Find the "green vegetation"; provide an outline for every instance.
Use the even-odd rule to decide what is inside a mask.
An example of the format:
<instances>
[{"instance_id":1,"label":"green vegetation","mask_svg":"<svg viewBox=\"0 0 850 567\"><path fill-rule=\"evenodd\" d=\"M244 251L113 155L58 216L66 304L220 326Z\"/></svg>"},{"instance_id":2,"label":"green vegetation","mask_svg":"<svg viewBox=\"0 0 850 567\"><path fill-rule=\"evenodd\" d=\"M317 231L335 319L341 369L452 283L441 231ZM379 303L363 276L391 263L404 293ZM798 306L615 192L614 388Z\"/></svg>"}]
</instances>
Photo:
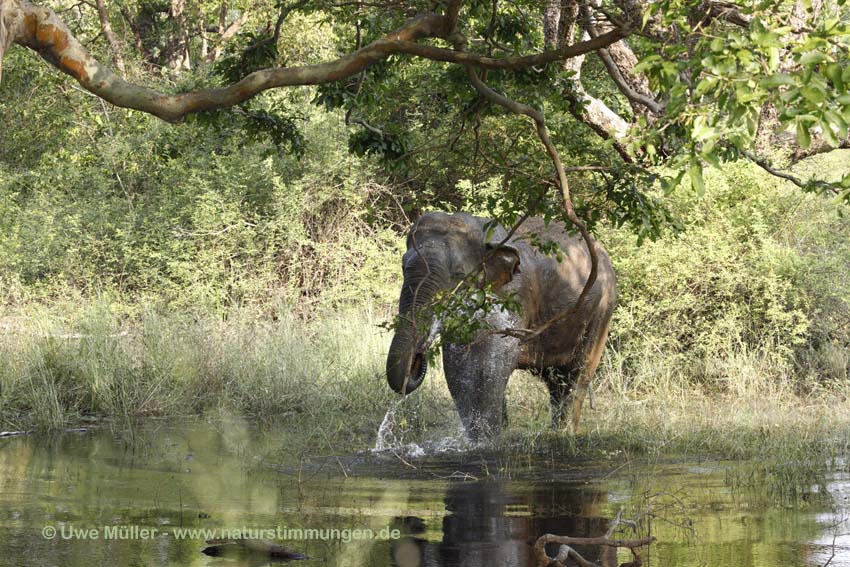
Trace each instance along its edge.
<instances>
[{"instance_id":1,"label":"green vegetation","mask_svg":"<svg viewBox=\"0 0 850 567\"><path fill-rule=\"evenodd\" d=\"M528 206L559 217L560 202L540 195L552 170L527 122L485 109L465 83L444 93L423 79L437 70L449 81L458 70L431 62L406 62L395 71L381 63L369 71L358 107L350 84L267 92L235 110L196 115L178 126L109 106L77 89L22 49L6 53L0 90L0 410L0 429L59 428L91 419L124 422L143 416L185 416L221 411L322 430L336 440L348 435L356 447L368 443L394 400L382 374L389 335L379 326L391 319L400 283L399 257L409 219L430 208L469 210L510 220ZM609 250L619 277L620 299L606 356L596 382L597 410L589 412L583 436L548 431L548 405L541 385L518 373L509 392L513 427L506 441L526 448L549 442L579 451L683 452L741 457L845 453L850 423L845 410L850 387L850 223L840 199L803 191L746 161L725 161L694 176L694 189L668 193L654 164L637 173L553 100L541 98L552 135L569 164L599 163L604 173L570 172L578 208ZM294 13L284 24L278 47L291 65L322 61L351 46L341 28L349 22L315 13ZM246 72L239 48L253 39L242 34L217 63L169 75L140 54L126 58L131 79L163 82L178 92ZM438 368L422 390L400 408L400 428L414 439L456 418ZM834 151L800 163L794 173L838 182L850 173L847 151ZM624 98L599 78L603 64L589 58L583 73L591 93L629 115ZM98 27L91 14L76 25L94 35ZM520 91L531 96L539 86L527 75ZM108 60L107 46L94 43L95 55ZM516 86L495 72L492 80ZM383 127L380 136L362 123Z\"/></svg>"},{"instance_id":2,"label":"green vegetation","mask_svg":"<svg viewBox=\"0 0 850 567\"><path fill-rule=\"evenodd\" d=\"M34 257L42 240L26 241L24 230L2 256L30 267L41 261L42 278L32 282L23 268L7 269L14 283L6 288L0 366L0 410L5 428L58 428L96 417L125 422L141 416L184 416L219 412L238 413L260 421L282 421L363 447L373 442L376 428L397 397L385 385L383 369L389 334L379 326L391 317L400 277L397 262L401 236L392 224L366 224L356 208L335 204L336 215L298 216L275 207L263 222L266 228L312 222L311 234L331 236L301 263L267 257L268 237L235 209L221 218L210 212L206 198L186 199L178 218L208 214L206 235L184 239L161 237L161 245L187 247L175 273L148 259L140 273L125 267L121 280L111 282L97 264L130 248L119 239L74 241L80 233L57 228L53 234L69 238L55 247L68 253ZM509 392L512 427L504 442L521 451L552 445L577 452L676 453L803 460L804 455L846 454L850 425L845 409L850 388L848 354L850 224L825 198L801 193L753 168L737 166L710 172L705 197L680 193L669 205L682 218L684 230L638 246L632 233L601 225L599 232L616 264L621 288L611 342L596 382L597 410L588 412L585 433L578 439L548 430L548 401L542 384L518 372ZM437 369L420 392L402 406L398 419L401 434L414 441L457 421L447 389ZM207 184L179 187L227 202L230 180L209 174ZM8 222L49 214L48 205L36 198ZM105 222L123 218L117 213L96 215L79 206L74 216ZM90 274L96 284L75 287L70 259L75 258L77 274ZM369 194L369 180L349 191L349 205ZM311 279L295 270L316 271L315 266L334 266ZM299 182L276 188L291 195L307 185ZM241 255L244 261L224 267L217 260ZM99 241L99 256L84 247ZM351 247L338 257L340 240ZM284 278L274 266L292 269Z\"/></svg>"}]
</instances>

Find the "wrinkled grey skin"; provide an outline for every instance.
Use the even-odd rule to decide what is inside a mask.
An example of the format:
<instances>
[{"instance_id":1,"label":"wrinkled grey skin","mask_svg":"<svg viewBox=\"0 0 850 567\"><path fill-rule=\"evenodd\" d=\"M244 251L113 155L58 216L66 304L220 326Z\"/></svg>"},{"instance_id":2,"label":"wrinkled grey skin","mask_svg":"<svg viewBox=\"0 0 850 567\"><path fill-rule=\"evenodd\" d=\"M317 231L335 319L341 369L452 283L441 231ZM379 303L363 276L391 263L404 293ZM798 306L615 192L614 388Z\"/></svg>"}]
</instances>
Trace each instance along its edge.
<instances>
[{"instance_id":1,"label":"wrinkled grey skin","mask_svg":"<svg viewBox=\"0 0 850 567\"><path fill-rule=\"evenodd\" d=\"M528 341L482 331L470 345L443 344L444 369L450 391L468 435L474 440L499 435L506 420L505 387L514 369L526 369L541 377L549 389L554 424L558 425L565 412L568 398L575 388L572 409L573 424L577 425L585 390L595 372L603 351L616 298L616 278L608 256L597 243L598 277L577 313L559 321L535 339ZM464 276L477 268L485 257L508 233L499 225L486 243L484 225L489 220L463 213L432 212L424 215L411 227L403 260L404 281L399 302L400 323L393 338L387 360L387 377L390 387L398 393L409 394L421 384L426 370L424 353L433 317L427 307L438 291L453 288ZM514 293L522 308L520 313L497 311L485 315L489 325L498 330L511 328L532 329L574 305L588 277L591 263L585 243L580 237L567 235L562 223L552 222L547 228L541 219L529 218L507 244L491 254L485 263L484 277L501 294ZM540 253L522 236L536 232L541 239L558 242L565 256L561 262Z\"/></svg>"}]
</instances>

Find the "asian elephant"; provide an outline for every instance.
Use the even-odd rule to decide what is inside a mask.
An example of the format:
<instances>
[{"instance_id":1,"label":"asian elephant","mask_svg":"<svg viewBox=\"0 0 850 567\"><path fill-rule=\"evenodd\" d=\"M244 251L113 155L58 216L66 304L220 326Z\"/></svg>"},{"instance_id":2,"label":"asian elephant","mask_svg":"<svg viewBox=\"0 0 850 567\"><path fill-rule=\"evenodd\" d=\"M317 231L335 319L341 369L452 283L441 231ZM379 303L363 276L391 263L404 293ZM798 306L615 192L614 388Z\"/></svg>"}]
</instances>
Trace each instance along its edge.
<instances>
[{"instance_id":1,"label":"asian elephant","mask_svg":"<svg viewBox=\"0 0 850 567\"><path fill-rule=\"evenodd\" d=\"M607 253L595 242L598 261L597 279L576 313L561 319L530 340L492 332L507 329L533 329L574 305L590 273L591 260L583 238L569 235L562 223L533 217L526 220L504 245L498 246L508 235L504 228L485 219L465 213L430 212L419 217L407 235L407 251L402 258L404 279L399 302L399 321L388 353L386 370L389 386L396 392L407 395L421 384L427 371L426 349L439 327L431 308L436 293L451 289L480 266L478 284L486 282L500 295L513 294L521 308L518 312L496 309L483 315L492 330L480 332L469 345L443 343L443 363L448 386L468 436L475 440L499 435L506 420L505 388L514 369L526 369L542 378L549 390L554 425L559 425L572 392L572 426L578 425L583 397L599 363L608 334L608 326L616 301L616 277ZM542 242L551 241L559 244L562 260L542 253L530 242L532 236Z\"/></svg>"}]
</instances>

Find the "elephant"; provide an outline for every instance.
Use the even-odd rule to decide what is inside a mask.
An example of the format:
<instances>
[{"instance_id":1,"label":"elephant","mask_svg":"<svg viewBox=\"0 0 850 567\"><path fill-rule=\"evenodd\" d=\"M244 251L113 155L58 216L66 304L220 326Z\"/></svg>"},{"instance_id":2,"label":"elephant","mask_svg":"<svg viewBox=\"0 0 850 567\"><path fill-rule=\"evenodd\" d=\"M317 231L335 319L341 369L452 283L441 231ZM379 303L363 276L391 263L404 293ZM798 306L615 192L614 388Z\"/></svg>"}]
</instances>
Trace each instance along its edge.
<instances>
[{"instance_id":1,"label":"elephant","mask_svg":"<svg viewBox=\"0 0 850 567\"><path fill-rule=\"evenodd\" d=\"M419 217L407 234L407 249L402 258L403 282L399 302L399 315L387 357L386 374L389 385L397 394L408 395L422 384L428 367L426 352L440 326L432 307L437 293L453 289L478 269L478 285L486 284L500 296L510 296L519 304L519 310L493 309L482 316L490 329L480 330L469 344L442 343L443 365L448 387L467 435L473 441L498 437L507 421L505 391L510 376L515 369L524 369L541 378L549 389L553 426L558 427L571 408L573 429L578 426L583 398L602 356L616 299L616 276L606 251L595 241L597 278L575 313L559 319L533 338L521 337L515 332L499 332L509 329L533 329L575 306L591 270L591 258L583 238L568 233L563 223L530 216L509 238L505 228L485 218L465 213L428 212ZM532 241L558 243L561 259L542 253Z\"/></svg>"}]
</instances>

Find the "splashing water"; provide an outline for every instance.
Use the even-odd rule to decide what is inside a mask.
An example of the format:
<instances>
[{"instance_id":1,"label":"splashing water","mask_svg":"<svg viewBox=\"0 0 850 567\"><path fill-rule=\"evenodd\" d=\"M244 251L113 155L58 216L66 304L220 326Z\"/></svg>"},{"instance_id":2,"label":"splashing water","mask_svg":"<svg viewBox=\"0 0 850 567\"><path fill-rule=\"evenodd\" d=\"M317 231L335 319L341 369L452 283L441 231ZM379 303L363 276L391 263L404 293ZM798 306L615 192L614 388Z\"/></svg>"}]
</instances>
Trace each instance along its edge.
<instances>
[{"instance_id":1,"label":"splashing water","mask_svg":"<svg viewBox=\"0 0 850 567\"><path fill-rule=\"evenodd\" d=\"M473 446L466 438L461 428L454 434L446 435L438 439L426 440L420 443L412 442L404 442L403 433L396 433L396 413L407 398L402 398L389 407L378 429L375 445L371 450L372 454L391 453L409 458L418 458L430 455L437 455L449 452L462 452Z\"/></svg>"},{"instance_id":2,"label":"splashing water","mask_svg":"<svg viewBox=\"0 0 850 567\"><path fill-rule=\"evenodd\" d=\"M403 397L389 407L379 427L375 444L372 450L375 453L388 451L393 447L399 444L393 429L395 414L398 408L404 400Z\"/></svg>"}]
</instances>

